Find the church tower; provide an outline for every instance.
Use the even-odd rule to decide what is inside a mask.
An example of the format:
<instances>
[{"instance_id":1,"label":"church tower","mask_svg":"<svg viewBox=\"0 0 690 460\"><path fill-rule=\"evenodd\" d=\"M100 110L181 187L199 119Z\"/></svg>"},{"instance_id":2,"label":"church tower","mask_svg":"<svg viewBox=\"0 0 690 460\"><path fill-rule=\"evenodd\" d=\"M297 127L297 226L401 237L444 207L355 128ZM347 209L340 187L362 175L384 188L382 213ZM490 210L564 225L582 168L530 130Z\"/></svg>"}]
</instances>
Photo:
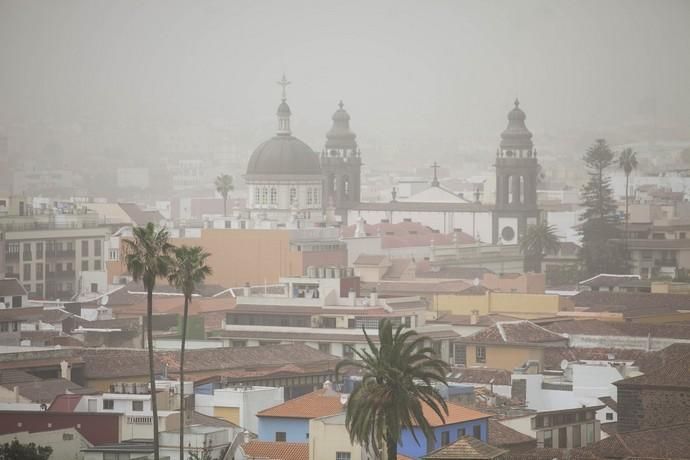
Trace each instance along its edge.
<instances>
[{"instance_id":1,"label":"church tower","mask_svg":"<svg viewBox=\"0 0 690 460\"><path fill-rule=\"evenodd\" d=\"M356 135L349 128L350 115L343 109L344 103L340 101L338 110L332 115L333 125L326 135L327 139L321 155L321 168L324 175L324 207L335 207L335 213L340 217L343 224L347 223L348 210L360 202L361 157L356 141Z\"/></svg>"},{"instance_id":2,"label":"church tower","mask_svg":"<svg viewBox=\"0 0 690 460\"><path fill-rule=\"evenodd\" d=\"M526 114L519 108L519 100L515 99L514 107L508 114L508 125L501 135L501 142L496 154L496 200L492 221L493 231L493 244L518 244L528 226L536 224L539 218L540 214L537 204L537 181L539 170L537 159L537 153L533 146L532 139L532 134L525 125Z\"/></svg>"}]
</instances>

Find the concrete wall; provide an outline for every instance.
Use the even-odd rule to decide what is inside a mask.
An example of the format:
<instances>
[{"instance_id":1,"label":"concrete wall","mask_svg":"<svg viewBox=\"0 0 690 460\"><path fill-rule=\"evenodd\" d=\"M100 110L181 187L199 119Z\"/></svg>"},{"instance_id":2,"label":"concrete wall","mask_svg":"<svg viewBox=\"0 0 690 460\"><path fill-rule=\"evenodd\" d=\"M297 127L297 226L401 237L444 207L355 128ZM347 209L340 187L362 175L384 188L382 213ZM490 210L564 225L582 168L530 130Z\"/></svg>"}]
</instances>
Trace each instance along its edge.
<instances>
[{"instance_id":1,"label":"concrete wall","mask_svg":"<svg viewBox=\"0 0 690 460\"><path fill-rule=\"evenodd\" d=\"M195 398L196 410L202 414L224 417L216 414L222 413L224 409L237 409L237 420L229 420L256 434L259 428L256 414L262 410L284 403L284 389L280 387L252 387L252 389L236 389L230 388L216 389L213 395L207 395L197 394Z\"/></svg>"},{"instance_id":2,"label":"concrete wall","mask_svg":"<svg viewBox=\"0 0 690 460\"><path fill-rule=\"evenodd\" d=\"M569 337L569 344L571 347L592 348L601 348L632 349L650 351L658 351L663 349L674 343L690 343L690 338L686 339L659 338L653 337L611 336L580 335L571 334Z\"/></svg>"},{"instance_id":3,"label":"concrete wall","mask_svg":"<svg viewBox=\"0 0 690 460\"><path fill-rule=\"evenodd\" d=\"M80 449L93 446L75 429L71 428L52 431L30 432L20 432L3 435L0 435L0 445L11 442L16 439L23 444L33 443L37 445L51 447L53 450L48 460L82 460L84 456Z\"/></svg>"},{"instance_id":4,"label":"concrete wall","mask_svg":"<svg viewBox=\"0 0 690 460\"><path fill-rule=\"evenodd\" d=\"M258 432L259 440L264 441L275 441L276 432L286 432L286 442L299 442L303 443L308 441L309 425L309 420L305 419L268 417L259 417Z\"/></svg>"},{"instance_id":5,"label":"concrete wall","mask_svg":"<svg viewBox=\"0 0 690 460\"><path fill-rule=\"evenodd\" d=\"M365 460L366 456L363 453L363 448L359 445L351 443L348 432L343 423L333 423L329 422L335 417L326 417L322 418L312 419L309 423L309 460L317 460L325 458L335 458L335 452L349 452L351 460Z\"/></svg>"}]
</instances>

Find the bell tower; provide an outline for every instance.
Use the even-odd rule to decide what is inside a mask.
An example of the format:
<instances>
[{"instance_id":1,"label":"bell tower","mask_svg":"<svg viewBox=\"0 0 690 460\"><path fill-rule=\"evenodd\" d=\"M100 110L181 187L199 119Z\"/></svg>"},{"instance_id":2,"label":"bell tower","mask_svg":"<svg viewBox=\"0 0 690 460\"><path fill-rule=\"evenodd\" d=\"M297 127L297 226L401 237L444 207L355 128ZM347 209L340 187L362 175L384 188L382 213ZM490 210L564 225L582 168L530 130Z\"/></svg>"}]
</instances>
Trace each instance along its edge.
<instances>
[{"instance_id":1,"label":"bell tower","mask_svg":"<svg viewBox=\"0 0 690 460\"><path fill-rule=\"evenodd\" d=\"M332 117L333 125L326 135L327 139L321 155L321 165L324 176L324 189L323 193L324 203L331 203L335 210L336 215L340 216L342 223L346 225L348 210L360 203L361 165L361 156L356 141L356 134L349 129L350 116L344 108L344 104L341 100L338 107Z\"/></svg>"},{"instance_id":2,"label":"bell tower","mask_svg":"<svg viewBox=\"0 0 690 460\"><path fill-rule=\"evenodd\" d=\"M517 98L514 103L514 107L508 114L508 125L501 135L500 146L496 153L496 200L492 220L493 244L518 244L528 226L536 224L540 217L540 213L537 205L537 181L539 170L539 165L537 161L537 152L532 143L532 134L525 125L526 114L520 108Z\"/></svg>"}]
</instances>

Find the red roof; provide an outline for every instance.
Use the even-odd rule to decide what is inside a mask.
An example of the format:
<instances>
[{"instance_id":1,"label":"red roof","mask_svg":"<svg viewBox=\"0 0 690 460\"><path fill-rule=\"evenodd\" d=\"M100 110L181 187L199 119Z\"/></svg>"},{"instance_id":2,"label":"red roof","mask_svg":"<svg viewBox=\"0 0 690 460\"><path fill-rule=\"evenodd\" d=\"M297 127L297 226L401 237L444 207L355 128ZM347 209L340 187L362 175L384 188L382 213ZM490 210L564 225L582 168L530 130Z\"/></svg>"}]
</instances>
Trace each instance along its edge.
<instances>
[{"instance_id":1,"label":"red roof","mask_svg":"<svg viewBox=\"0 0 690 460\"><path fill-rule=\"evenodd\" d=\"M269 460L309 460L308 443L276 442L252 441L242 446L242 449L247 457L256 459Z\"/></svg>"},{"instance_id":2,"label":"red roof","mask_svg":"<svg viewBox=\"0 0 690 460\"><path fill-rule=\"evenodd\" d=\"M434 427L459 423L486 418L490 417L490 415L468 408L452 402L447 402L448 414L444 416L445 421L440 418L431 407L425 404L422 406L424 416L433 428Z\"/></svg>"},{"instance_id":3,"label":"red roof","mask_svg":"<svg viewBox=\"0 0 690 460\"><path fill-rule=\"evenodd\" d=\"M257 416L264 417L274 417L291 418L310 419L325 416L334 415L343 411L344 407L341 401L341 395L333 390L321 389L291 400L279 405L269 408L257 413Z\"/></svg>"}]
</instances>

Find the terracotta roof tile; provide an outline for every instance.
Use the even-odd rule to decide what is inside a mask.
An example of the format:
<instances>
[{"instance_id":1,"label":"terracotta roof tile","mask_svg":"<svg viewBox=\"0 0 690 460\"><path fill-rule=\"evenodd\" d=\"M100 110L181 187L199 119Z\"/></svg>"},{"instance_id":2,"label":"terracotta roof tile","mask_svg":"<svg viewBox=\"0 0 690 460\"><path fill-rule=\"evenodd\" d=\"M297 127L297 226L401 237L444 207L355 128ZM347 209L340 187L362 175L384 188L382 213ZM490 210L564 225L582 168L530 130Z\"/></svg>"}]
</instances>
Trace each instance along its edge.
<instances>
[{"instance_id":1,"label":"terracotta roof tile","mask_svg":"<svg viewBox=\"0 0 690 460\"><path fill-rule=\"evenodd\" d=\"M651 314L658 309L690 309L690 296L685 294L643 293L611 292L592 292L586 291L581 292L570 298L574 303L576 307L585 308L589 311L599 312L614 311L624 312L628 310L648 310Z\"/></svg>"},{"instance_id":2,"label":"terracotta roof tile","mask_svg":"<svg viewBox=\"0 0 690 460\"><path fill-rule=\"evenodd\" d=\"M291 400L279 405L269 408L256 414L260 417L273 417L309 419L337 414L344 410L344 406L341 402L341 395L333 390L321 389Z\"/></svg>"},{"instance_id":3,"label":"terracotta roof tile","mask_svg":"<svg viewBox=\"0 0 690 460\"><path fill-rule=\"evenodd\" d=\"M455 442L432 452L422 457L424 459L436 459L459 460L463 459L484 460L490 460L505 455L508 451L490 445L476 438L469 436L463 436Z\"/></svg>"},{"instance_id":4,"label":"terracotta roof tile","mask_svg":"<svg viewBox=\"0 0 690 460\"><path fill-rule=\"evenodd\" d=\"M309 460L309 443L276 442L252 441L242 446L245 455L251 458L266 460Z\"/></svg>"},{"instance_id":5,"label":"terracotta roof tile","mask_svg":"<svg viewBox=\"0 0 690 460\"><path fill-rule=\"evenodd\" d=\"M515 430L505 425L494 419L490 419L488 429L488 443L494 446L501 447L506 447L518 444L534 443L536 448L536 439Z\"/></svg>"},{"instance_id":6,"label":"terracotta roof tile","mask_svg":"<svg viewBox=\"0 0 690 460\"><path fill-rule=\"evenodd\" d=\"M481 419L490 417L490 415L466 407L452 402L448 402L448 415L445 415L442 421L429 405L423 404L422 407L424 416L433 428L434 427Z\"/></svg>"},{"instance_id":7,"label":"terracotta roof tile","mask_svg":"<svg viewBox=\"0 0 690 460\"><path fill-rule=\"evenodd\" d=\"M529 321L524 320L520 321L499 322L488 328L462 339L462 341L470 343L507 344L538 344L555 343L560 342L564 344L567 342L567 338L546 329Z\"/></svg>"},{"instance_id":8,"label":"terracotta roof tile","mask_svg":"<svg viewBox=\"0 0 690 460\"><path fill-rule=\"evenodd\" d=\"M58 379L50 379L39 381L35 381L2 385L11 390L16 386L20 396L24 397L34 403L52 403L56 396L63 394L72 389L80 389L83 387L65 379L60 378Z\"/></svg>"},{"instance_id":9,"label":"terracotta roof tile","mask_svg":"<svg viewBox=\"0 0 690 460\"><path fill-rule=\"evenodd\" d=\"M511 385L511 372L504 369L480 368L462 368L460 369L454 369L449 380L460 383L479 384Z\"/></svg>"},{"instance_id":10,"label":"terracotta roof tile","mask_svg":"<svg viewBox=\"0 0 690 460\"><path fill-rule=\"evenodd\" d=\"M690 450L690 424L679 424L679 425L660 427L647 430L622 433L617 433L590 446L580 449L581 451L591 453L601 458L654 458L658 459L687 458Z\"/></svg>"}]
</instances>

